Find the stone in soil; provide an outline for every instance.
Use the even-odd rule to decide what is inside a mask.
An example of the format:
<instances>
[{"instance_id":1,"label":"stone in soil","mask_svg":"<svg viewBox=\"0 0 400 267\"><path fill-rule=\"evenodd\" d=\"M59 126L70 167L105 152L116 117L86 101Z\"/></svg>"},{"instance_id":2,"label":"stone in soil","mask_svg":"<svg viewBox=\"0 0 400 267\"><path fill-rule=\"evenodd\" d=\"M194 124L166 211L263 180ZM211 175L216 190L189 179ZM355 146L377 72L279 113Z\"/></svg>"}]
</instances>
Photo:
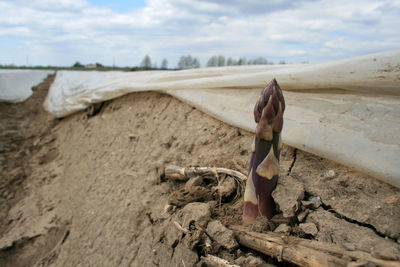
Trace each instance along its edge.
<instances>
[{"instance_id":1,"label":"stone in soil","mask_svg":"<svg viewBox=\"0 0 400 267\"><path fill-rule=\"evenodd\" d=\"M232 250L238 247L238 243L235 239L233 231L225 227L220 221L216 220L209 222L207 228L206 232L211 238L213 240L220 244L223 247L229 250Z\"/></svg>"},{"instance_id":2,"label":"stone in soil","mask_svg":"<svg viewBox=\"0 0 400 267\"><path fill-rule=\"evenodd\" d=\"M280 233L288 235L290 234L291 230L290 226L289 226L286 224L282 224L278 226L274 231L276 233Z\"/></svg>"},{"instance_id":3,"label":"stone in soil","mask_svg":"<svg viewBox=\"0 0 400 267\"><path fill-rule=\"evenodd\" d=\"M301 212L297 215L297 217L299 222L303 222L309 213L309 210L305 210Z\"/></svg>"},{"instance_id":4,"label":"stone in soil","mask_svg":"<svg viewBox=\"0 0 400 267\"><path fill-rule=\"evenodd\" d=\"M174 246L180 239L182 235L181 230L177 229L174 223L175 222L179 223L183 228L187 230L191 230L195 231L205 227L209 221L211 216L211 210L209 205L205 203L194 202L186 205L182 210L178 211L176 215L173 216L167 226L165 231L167 244L170 246Z\"/></svg>"},{"instance_id":5,"label":"stone in soil","mask_svg":"<svg viewBox=\"0 0 400 267\"><path fill-rule=\"evenodd\" d=\"M299 227L302 232L303 233L307 235L316 236L318 232L318 230L315 224L313 223L302 223L298 225L300 226Z\"/></svg>"}]
</instances>

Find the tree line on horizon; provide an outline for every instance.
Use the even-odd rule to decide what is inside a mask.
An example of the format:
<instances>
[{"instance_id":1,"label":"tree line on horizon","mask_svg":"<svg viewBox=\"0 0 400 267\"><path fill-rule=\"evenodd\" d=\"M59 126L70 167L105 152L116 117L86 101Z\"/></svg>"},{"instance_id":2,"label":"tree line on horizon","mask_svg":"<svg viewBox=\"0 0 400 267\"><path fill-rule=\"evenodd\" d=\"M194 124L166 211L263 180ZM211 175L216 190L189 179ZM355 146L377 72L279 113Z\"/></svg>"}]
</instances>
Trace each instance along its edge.
<instances>
[{"instance_id":1,"label":"tree line on horizon","mask_svg":"<svg viewBox=\"0 0 400 267\"><path fill-rule=\"evenodd\" d=\"M247 65L271 65L275 63L269 61L264 57L260 57L253 59L248 60L245 58L234 59L230 57L226 58L221 55L214 55L208 60L205 67L220 67L224 66ZM201 65L197 58L191 56L190 54L186 56L181 56L178 62L177 67L179 69L187 69L200 68ZM146 55L141 62L140 68L147 69L157 69L157 64L152 62L150 56ZM168 60L164 58L162 61L160 69L168 69ZM279 64L286 64L286 61L280 61Z\"/></svg>"},{"instance_id":2,"label":"tree line on horizon","mask_svg":"<svg viewBox=\"0 0 400 267\"><path fill-rule=\"evenodd\" d=\"M177 67L179 69L186 69L199 68L201 67L200 63L197 58L191 57L193 56L187 55L189 56L181 56L178 62ZM151 58L147 55L146 55L141 62L140 67L140 68L145 69L157 69L157 65L156 63L152 63ZM160 69L168 69L168 60L164 58L161 64Z\"/></svg>"},{"instance_id":3,"label":"tree line on horizon","mask_svg":"<svg viewBox=\"0 0 400 267\"><path fill-rule=\"evenodd\" d=\"M139 66L135 67L131 67L127 66L126 67L106 66L100 63L90 64L83 64L77 61L70 67L46 66L17 66L13 64L5 65L0 65L0 68L23 68L58 69L66 69L70 68L77 69L81 69L114 70L154 70L159 69L164 70L168 69L169 65L168 61L165 57L162 61L160 67L158 67L157 63L152 61L149 55L145 55ZM244 57L237 59L230 57L226 58L221 55L215 55L210 57L204 67L221 67L225 66L246 65L270 65L275 64L271 61L269 61L264 57L258 57L254 59L249 59L249 60ZM196 57L192 57L190 54L186 56L181 56L175 68L169 68L172 69L191 69L198 68L202 67L199 61ZM286 64L286 61L280 61L279 64ZM301 62L304 63L309 63L307 62Z\"/></svg>"}]
</instances>

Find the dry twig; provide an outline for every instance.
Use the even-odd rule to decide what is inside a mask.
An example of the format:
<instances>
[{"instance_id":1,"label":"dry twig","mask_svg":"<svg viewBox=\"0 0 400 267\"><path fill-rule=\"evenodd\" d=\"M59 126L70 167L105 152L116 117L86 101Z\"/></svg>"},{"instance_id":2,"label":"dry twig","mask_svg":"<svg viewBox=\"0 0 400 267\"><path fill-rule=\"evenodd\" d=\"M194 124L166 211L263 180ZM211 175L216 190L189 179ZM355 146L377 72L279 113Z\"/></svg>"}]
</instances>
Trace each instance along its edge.
<instances>
[{"instance_id":1,"label":"dry twig","mask_svg":"<svg viewBox=\"0 0 400 267\"><path fill-rule=\"evenodd\" d=\"M189 232L189 231L181 226L178 222L175 221L173 222L176 228L185 234L188 234Z\"/></svg>"},{"instance_id":2,"label":"dry twig","mask_svg":"<svg viewBox=\"0 0 400 267\"><path fill-rule=\"evenodd\" d=\"M226 179L233 179L235 184L236 192L232 201L236 201L243 194L246 176L243 174L237 171L225 168L211 167L181 167L173 165L167 165L164 169L164 177L170 179L180 181L186 181L192 178L200 176L204 178L213 180L218 184L212 189L217 191L218 195L218 203L219 211L221 211L222 201L223 196L221 190L225 190L222 185ZM190 186L174 191L170 196L169 203L178 206L182 206L194 201L198 201L200 199L206 199L211 196L212 192L206 187L198 186Z\"/></svg>"},{"instance_id":3,"label":"dry twig","mask_svg":"<svg viewBox=\"0 0 400 267\"><path fill-rule=\"evenodd\" d=\"M375 258L371 254L361 251L347 251L336 245L289 236L283 236L273 233L262 234L248 231L244 226L232 226L231 228L234 232L238 242L242 245L250 248L275 258L296 264L300 266L349 266L360 263L371 263L380 266L400 266L400 262Z\"/></svg>"},{"instance_id":4,"label":"dry twig","mask_svg":"<svg viewBox=\"0 0 400 267\"><path fill-rule=\"evenodd\" d=\"M214 267L241 267L238 265L232 264L230 263L226 260L209 254L206 256L202 256L201 259L203 262L209 266Z\"/></svg>"},{"instance_id":5,"label":"dry twig","mask_svg":"<svg viewBox=\"0 0 400 267\"><path fill-rule=\"evenodd\" d=\"M185 181L192 177L204 175L208 175L215 176L215 172L218 174L226 174L236 178L243 182L248 178L243 174L237 171L225 168L211 167L182 167L171 165L166 165L164 172L165 177L171 179Z\"/></svg>"}]
</instances>

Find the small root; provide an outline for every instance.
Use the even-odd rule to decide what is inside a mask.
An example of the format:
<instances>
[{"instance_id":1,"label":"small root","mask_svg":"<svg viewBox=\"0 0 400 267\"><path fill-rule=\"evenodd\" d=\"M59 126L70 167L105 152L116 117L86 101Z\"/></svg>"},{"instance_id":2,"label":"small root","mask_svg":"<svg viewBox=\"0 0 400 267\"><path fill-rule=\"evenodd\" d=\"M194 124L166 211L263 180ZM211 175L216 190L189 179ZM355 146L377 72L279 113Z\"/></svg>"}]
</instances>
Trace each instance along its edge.
<instances>
[{"instance_id":1,"label":"small root","mask_svg":"<svg viewBox=\"0 0 400 267\"><path fill-rule=\"evenodd\" d=\"M173 222L176 228L185 234L188 234L189 232L190 231L184 228L176 221Z\"/></svg>"}]
</instances>

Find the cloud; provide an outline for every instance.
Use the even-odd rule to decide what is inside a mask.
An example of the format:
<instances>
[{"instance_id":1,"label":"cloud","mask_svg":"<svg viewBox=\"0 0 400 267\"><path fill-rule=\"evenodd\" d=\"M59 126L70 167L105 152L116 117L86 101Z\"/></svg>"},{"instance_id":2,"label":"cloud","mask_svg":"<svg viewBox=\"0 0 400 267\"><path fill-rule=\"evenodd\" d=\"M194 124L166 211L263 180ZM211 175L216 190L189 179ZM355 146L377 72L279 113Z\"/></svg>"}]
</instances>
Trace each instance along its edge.
<instances>
[{"instance_id":1,"label":"cloud","mask_svg":"<svg viewBox=\"0 0 400 267\"><path fill-rule=\"evenodd\" d=\"M307 51L299 49L297 50L289 50L286 52L290 55L304 55L308 54Z\"/></svg>"},{"instance_id":2,"label":"cloud","mask_svg":"<svg viewBox=\"0 0 400 267\"><path fill-rule=\"evenodd\" d=\"M25 64L25 56L29 55L34 64L71 65L78 60L84 63L95 62L111 65L115 60L118 65L127 66L138 65L145 54L149 54L153 61L161 62L163 58L168 58L171 67L176 63L180 56L188 54L198 57L203 65L210 56L217 54L228 56L254 58L261 55L274 62L282 60L295 63L303 61L316 62L398 48L400 43L400 34L395 25L399 24L400 5L398 1L382 1L366 0L344 1L309 0L297 1L281 0L261 1L255 0L245 1L233 0L229 1L215 0L148 0L145 7L118 12L106 7L95 6L84 0L24 0L8 1L0 0L0 9L3 14L0 18L0 39L11 39L19 44L10 51L9 47L3 49L0 44L0 64L12 63ZM16 53L24 56L14 59Z\"/></svg>"},{"instance_id":3,"label":"cloud","mask_svg":"<svg viewBox=\"0 0 400 267\"><path fill-rule=\"evenodd\" d=\"M289 9L300 5L304 2L312 2L315 0L301 0L297 1L285 0L271 0L267 1L259 0L250 0L246 1L236 0L227 1L223 0L179 0L172 2L179 8L184 8L193 11L199 11L209 15L216 15L220 16L221 14L232 16L248 16L272 13L278 11Z\"/></svg>"}]
</instances>

